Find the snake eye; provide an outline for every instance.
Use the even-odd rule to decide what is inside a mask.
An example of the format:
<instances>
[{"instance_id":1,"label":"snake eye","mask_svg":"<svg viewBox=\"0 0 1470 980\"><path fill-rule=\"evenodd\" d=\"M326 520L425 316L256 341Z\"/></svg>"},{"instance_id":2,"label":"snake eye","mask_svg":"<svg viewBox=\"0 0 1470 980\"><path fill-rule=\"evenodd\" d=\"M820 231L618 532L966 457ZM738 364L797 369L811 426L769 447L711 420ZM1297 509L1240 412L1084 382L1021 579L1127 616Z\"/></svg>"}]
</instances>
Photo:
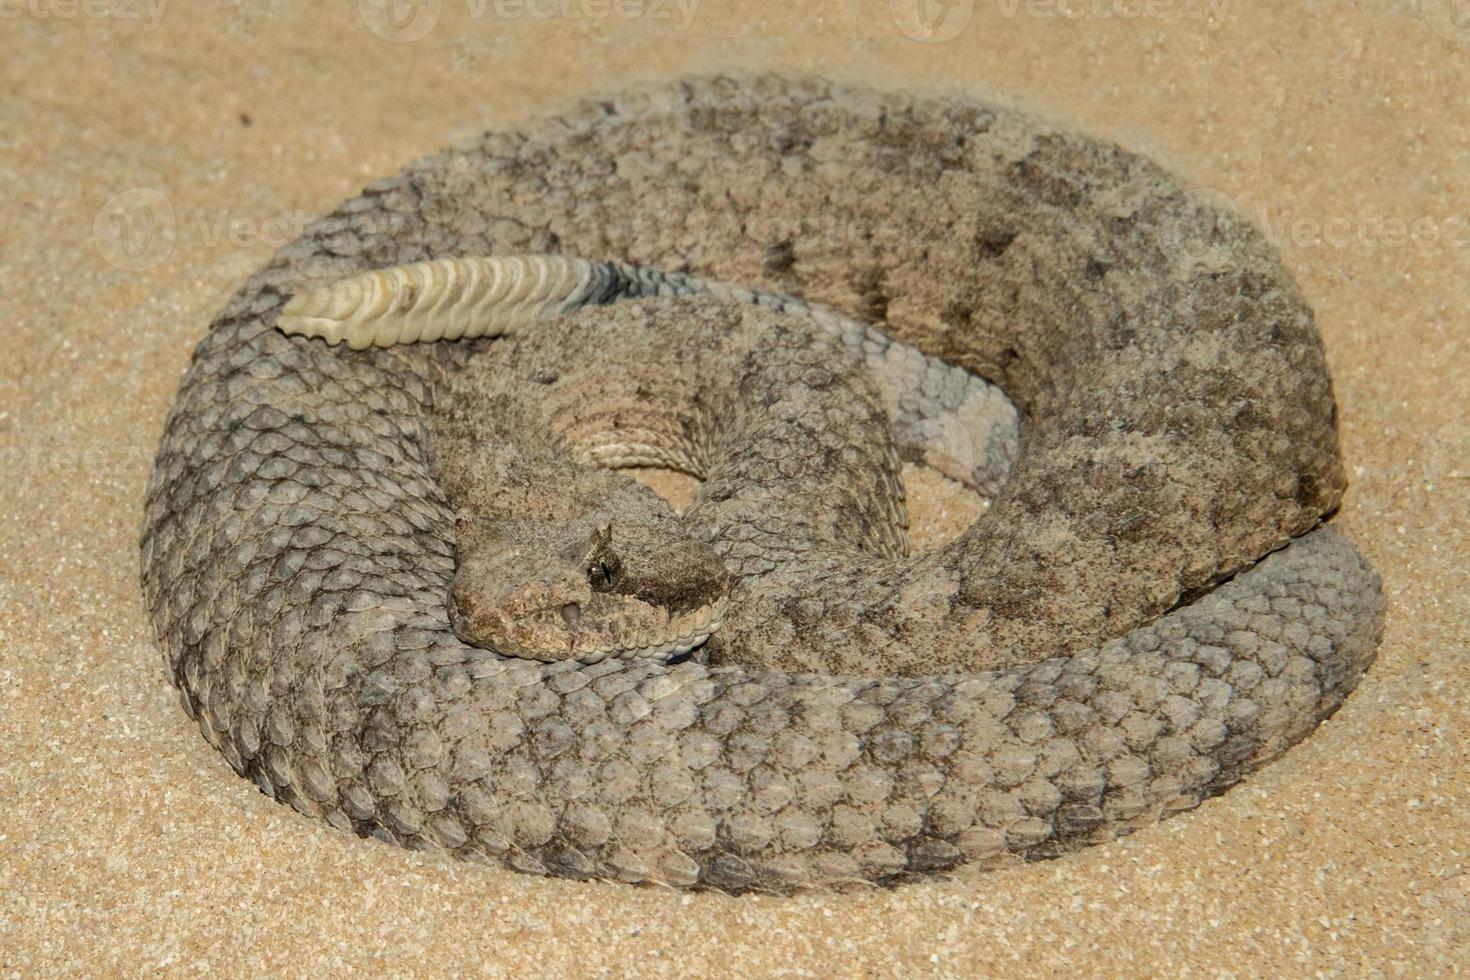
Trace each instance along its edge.
<instances>
[{"instance_id":1,"label":"snake eye","mask_svg":"<svg viewBox=\"0 0 1470 980\"><path fill-rule=\"evenodd\" d=\"M611 591L621 576L621 564L612 546L612 528L610 524L603 524L593 533L584 560L584 566L588 582L594 592L604 592Z\"/></svg>"},{"instance_id":2,"label":"snake eye","mask_svg":"<svg viewBox=\"0 0 1470 980\"><path fill-rule=\"evenodd\" d=\"M594 591L603 592L611 590L616 583L621 573L620 564L615 557L601 556L592 561L588 566L587 575L590 586Z\"/></svg>"}]
</instances>

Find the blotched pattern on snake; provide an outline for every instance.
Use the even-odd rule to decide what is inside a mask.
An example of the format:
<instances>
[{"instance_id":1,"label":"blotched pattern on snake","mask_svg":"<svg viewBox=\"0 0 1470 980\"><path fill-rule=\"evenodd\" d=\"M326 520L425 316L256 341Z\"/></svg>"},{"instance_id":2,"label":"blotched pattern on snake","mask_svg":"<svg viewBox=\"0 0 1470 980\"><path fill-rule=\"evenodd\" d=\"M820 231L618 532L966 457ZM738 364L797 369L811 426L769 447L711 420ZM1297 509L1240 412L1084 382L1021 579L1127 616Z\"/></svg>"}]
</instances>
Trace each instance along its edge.
<instances>
[{"instance_id":1,"label":"blotched pattern on snake","mask_svg":"<svg viewBox=\"0 0 1470 980\"><path fill-rule=\"evenodd\" d=\"M966 863L1044 857L1124 833L1218 793L1305 735L1346 697L1374 653L1383 609L1377 579L1345 539L1320 524L1344 491L1330 382L1309 309L1261 235L1132 153L981 102L851 89L814 78L699 78L603 100L421 160L318 221L240 288L199 346L163 436L145 510L141 572L152 619L187 708L234 767L284 802L343 829L539 873L745 890L906 879ZM1021 446L987 513L952 546L906 560L918 578L877 585L862 562L828 571L856 592L816 589L700 663L672 649L644 657L528 659L464 644L451 621L457 526L431 451L462 367L506 342L486 339L345 349L275 329L287 301L368 271L442 258L554 254L616 261L625 301L569 314L588 327L672 303L779 335L800 312L697 298L635 299L677 281L736 283L876 326L874 358L891 337L921 352L908 378L922 378L935 357L1000 385L1020 412ZM863 403L885 406L897 447L947 459L931 408L873 376ZM587 528L584 571L597 571L602 596L628 573L615 527L600 553L598 527ZM959 389L928 392L951 409L966 399ZM829 671L782 664L782 649ZM883 465L850 471L881 483Z\"/></svg>"}]
</instances>

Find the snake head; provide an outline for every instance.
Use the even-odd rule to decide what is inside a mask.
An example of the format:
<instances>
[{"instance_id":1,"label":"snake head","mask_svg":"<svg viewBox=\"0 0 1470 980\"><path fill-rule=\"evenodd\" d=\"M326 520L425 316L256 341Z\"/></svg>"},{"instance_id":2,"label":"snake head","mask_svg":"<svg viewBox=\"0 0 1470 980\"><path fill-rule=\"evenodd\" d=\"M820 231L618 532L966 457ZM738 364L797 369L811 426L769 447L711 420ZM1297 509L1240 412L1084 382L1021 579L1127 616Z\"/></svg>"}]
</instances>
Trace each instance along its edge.
<instances>
[{"instance_id":1,"label":"snake head","mask_svg":"<svg viewBox=\"0 0 1470 980\"><path fill-rule=\"evenodd\" d=\"M463 515L458 522L457 569L450 592L449 611L454 633L465 643L505 655L543 661L573 660L592 664L610 657L671 659L697 647L718 628L724 614L728 577L718 555L706 543L692 538L673 514L641 514L619 520L604 514L575 520L481 519Z\"/></svg>"}]
</instances>

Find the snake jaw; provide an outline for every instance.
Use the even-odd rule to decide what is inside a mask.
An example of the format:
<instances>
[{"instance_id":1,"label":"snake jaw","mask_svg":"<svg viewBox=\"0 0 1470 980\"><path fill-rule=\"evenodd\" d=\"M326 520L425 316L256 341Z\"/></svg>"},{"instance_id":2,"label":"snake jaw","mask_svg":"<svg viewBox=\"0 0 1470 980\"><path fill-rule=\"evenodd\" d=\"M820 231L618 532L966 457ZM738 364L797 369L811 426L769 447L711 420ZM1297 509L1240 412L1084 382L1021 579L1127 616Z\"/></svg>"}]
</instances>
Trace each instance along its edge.
<instances>
[{"instance_id":1,"label":"snake jaw","mask_svg":"<svg viewBox=\"0 0 1470 980\"><path fill-rule=\"evenodd\" d=\"M546 661L568 659L587 665L599 663L610 658L667 661L688 653L701 645L722 626L728 600L722 596L714 602L671 619L668 629L657 638L635 646L620 645L591 649L575 649L566 657L549 657L530 652L517 653L500 650L494 651L505 656L515 656Z\"/></svg>"},{"instance_id":2,"label":"snake jaw","mask_svg":"<svg viewBox=\"0 0 1470 980\"><path fill-rule=\"evenodd\" d=\"M561 595L538 600L539 611L529 610L527 601L499 601L491 610L478 609L476 599L465 591L455 590L450 601L451 622L460 640L504 656L546 662L569 660L591 665L612 658L666 661L683 655L702 645L723 623L728 601L723 595L708 604L674 615L636 600L625 600L616 612L610 612L604 601L601 619L620 621L610 638L607 630L580 629L580 614L575 622L565 613L569 607L586 608L581 602L560 602ZM635 603L640 616L628 610ZM652 619L655 625L642 625Z\"/></svg>"}]
</instances>

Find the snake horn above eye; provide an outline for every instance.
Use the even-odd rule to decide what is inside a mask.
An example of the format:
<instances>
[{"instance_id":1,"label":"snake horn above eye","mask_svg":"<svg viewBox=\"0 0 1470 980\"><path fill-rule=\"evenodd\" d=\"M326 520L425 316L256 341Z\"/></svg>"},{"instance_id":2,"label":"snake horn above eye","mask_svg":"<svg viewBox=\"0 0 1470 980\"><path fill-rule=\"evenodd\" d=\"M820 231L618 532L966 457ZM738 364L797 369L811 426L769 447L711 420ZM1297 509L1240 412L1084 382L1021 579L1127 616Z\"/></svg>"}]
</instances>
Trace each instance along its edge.
<instances>
[{"instance_id":1,"label":"snake horn above eye","mask_svg":"<svg viewBox=\"0 0 1470 980\"><path fill-rule=\"evenodd\" d=\"M589 544L588 555L584 565L588 581L594 591L610 591L621 574L621 563L612 546L612 527L609 523L600 525L592 534Z\"/></svg>"}]
</instances>

